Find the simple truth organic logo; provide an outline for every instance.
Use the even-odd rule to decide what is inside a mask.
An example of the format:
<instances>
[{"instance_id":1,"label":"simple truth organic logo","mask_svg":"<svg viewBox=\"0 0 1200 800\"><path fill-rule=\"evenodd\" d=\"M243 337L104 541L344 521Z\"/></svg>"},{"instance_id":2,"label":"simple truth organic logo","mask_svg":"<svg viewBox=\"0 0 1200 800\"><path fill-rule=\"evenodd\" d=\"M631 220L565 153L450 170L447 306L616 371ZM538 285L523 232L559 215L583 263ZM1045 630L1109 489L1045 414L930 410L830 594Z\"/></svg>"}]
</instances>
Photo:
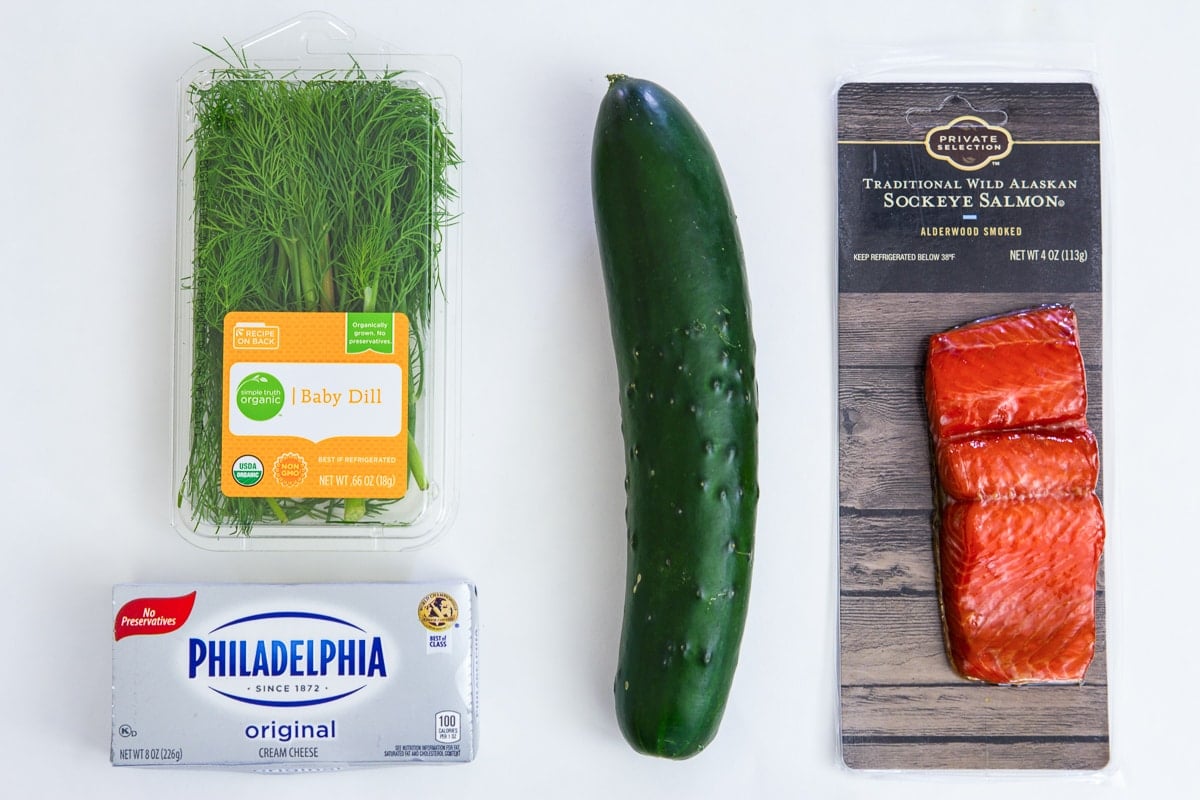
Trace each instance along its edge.
<instances>
[{"instance_id":1,"label":"simple truth organic logo","mask_svg":"<svg viewBox=\"0 0 1200 800\"><path fill-rule=\"evenodd\" d=\"M285 393L281 382L274 376L265 372L253 372L241 380L236 387L236 406L243 415L251 420L262 422L273 418L282 410L285 400Z\"/></svg>"}]
</instances>

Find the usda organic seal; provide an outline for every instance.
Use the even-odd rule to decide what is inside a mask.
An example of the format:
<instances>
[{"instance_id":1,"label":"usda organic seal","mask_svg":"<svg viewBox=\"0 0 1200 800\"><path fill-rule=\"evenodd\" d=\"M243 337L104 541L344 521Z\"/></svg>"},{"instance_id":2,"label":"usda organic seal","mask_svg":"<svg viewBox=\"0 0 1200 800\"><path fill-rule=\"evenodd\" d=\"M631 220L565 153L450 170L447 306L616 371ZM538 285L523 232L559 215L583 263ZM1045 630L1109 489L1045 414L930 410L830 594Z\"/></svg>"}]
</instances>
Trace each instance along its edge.
<instances>
[{"instance_id":1,"label":"usda organic seal","mask_svg":"<svg viewBox=\"0 0 1200 800\"><path fill-rule=\"evenodd\" d=\"M239 485L247 487L255 486L262 480L264 473L264 466L261 460L252 455L244 455L236 459L232 467L232 476Z\"/></svg>"}]
</instances>

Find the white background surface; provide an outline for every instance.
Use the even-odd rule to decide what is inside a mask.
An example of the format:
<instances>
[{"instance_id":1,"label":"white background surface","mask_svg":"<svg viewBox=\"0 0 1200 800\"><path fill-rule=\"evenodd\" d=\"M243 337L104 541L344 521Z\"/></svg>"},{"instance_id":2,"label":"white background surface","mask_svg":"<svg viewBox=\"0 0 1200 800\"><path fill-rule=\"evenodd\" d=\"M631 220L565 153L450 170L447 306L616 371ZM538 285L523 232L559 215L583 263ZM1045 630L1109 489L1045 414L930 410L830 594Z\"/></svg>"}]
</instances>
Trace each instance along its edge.
<instances>
[{"instance_id":1,"label":"white background surface","mask_svg":"<svg viewBox=\"0 0 1200 800\"><path fill-rule=\"evenodd\" d=\"M649 2L328 2L324 7L360 30L413 51L457 54L464 73L462 441L458 515L451 529L431 547L413 554L208 553L185 542L170 527L169 431L178 77L201 55L193 43L246 38L309 9L301 3L239 1L71 3L45 0L7 10L0 56L0 438L0 626L0 781L9 797L405 796L412 797L949 797L1168 797L1195 783L1195 574L1198 564L1195 394L1197 143L1195 5L1185 2ZM840 769L835 748L833 257L833 89L861 49L984 43L1019 40L1053 61L1063 40L1092 43L1104 108L1112 337L1105 368L1114 765L1098 782L1050 776L867 777ZM589 144L606 74L615 70L652 79L678 94L705 126L720 155L739 215L754 306L761 402L761 497L754 593L740 669L721 734L702 756L676 764L636 756L615 730L611 692L624 570L623 480L615 376L590 205ZM327 581L416 579L463 574L479 583L482 615L482 749L475 764L282 777L115 769L108 765L111 584L129 581Z\"/></svg>"}]
</instances>

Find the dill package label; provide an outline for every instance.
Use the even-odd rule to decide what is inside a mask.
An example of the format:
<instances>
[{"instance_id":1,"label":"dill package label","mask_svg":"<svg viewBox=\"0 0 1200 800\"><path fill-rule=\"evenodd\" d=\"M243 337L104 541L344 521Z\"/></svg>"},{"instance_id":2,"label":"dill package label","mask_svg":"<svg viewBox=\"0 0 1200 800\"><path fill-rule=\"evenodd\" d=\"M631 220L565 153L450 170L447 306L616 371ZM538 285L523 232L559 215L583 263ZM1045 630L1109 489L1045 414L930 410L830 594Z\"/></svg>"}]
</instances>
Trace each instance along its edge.
<instances>
[{"instance_id":1,"label":"dill package label","mask_svg":"<svg viewBox=\"0 0 1200 800\"><path fill-rule=\"evenodd\" d=\"M407 487L408 323L401 313L235 312L225 317L222 464L222 492L232 497L400 498Z\"/></svg>"},{"instance_id":2,"label":"dill package label","mask_svg":"<svg viewBox=\"0 0 1200 800\"><path fill-rule=\"evenodd\" d=\"M114 765L224 767L271 772L304 771L409 762L464 762L474 759L478 741L477 710L475 589L469 582L453 580L424 583L308 584L132 584L113 587L111 760Z\"/></svg>"}]
</instances>

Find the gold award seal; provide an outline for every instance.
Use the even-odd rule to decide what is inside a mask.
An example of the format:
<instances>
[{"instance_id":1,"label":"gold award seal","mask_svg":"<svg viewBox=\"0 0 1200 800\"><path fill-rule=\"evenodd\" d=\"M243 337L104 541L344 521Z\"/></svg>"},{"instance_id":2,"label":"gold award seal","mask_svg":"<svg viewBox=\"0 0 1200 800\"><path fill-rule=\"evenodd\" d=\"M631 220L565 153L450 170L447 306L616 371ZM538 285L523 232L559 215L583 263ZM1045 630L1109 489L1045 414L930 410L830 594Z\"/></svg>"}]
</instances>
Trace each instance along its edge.
<instances>
[{"instance_id":1,"label":"gold award seal","mask_svg":"<svg viewBox=\"0 0 1200 800\"><path fill-rule=\"evenodd\" d=\"M453 626L458 618L458 606L455 600L449 594L442 592L433 592L423 597L418 606L418 618L423 626L430 631L437 632L444 631Z\"/></svg>"}]
</instances>

